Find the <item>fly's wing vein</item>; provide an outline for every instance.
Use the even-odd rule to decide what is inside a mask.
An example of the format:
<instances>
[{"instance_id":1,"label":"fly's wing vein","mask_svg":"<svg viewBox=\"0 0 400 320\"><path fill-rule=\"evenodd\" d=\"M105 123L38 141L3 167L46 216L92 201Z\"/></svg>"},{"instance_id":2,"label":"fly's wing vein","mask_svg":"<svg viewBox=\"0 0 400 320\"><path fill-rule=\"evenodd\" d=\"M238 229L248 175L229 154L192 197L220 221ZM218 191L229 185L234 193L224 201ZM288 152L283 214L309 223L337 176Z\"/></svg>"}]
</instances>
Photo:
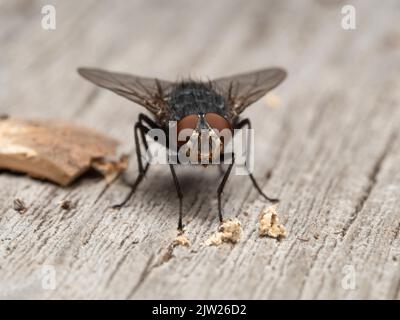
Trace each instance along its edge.
<instances>
[{"instance_id":1,"label":"fly's wing vein","mask_svg":"<svg viewBox=\"0 0 400 320\"><path fill-rule=\"evenodd\" d=\"M280 68L270 68L251 72L234 75L213 80L212 82L213 86L226 100L228 110L233 117L238 115L244 111L249 106L264 96L269 91L276 87L285 79L287 74L285 70Z\"/></svg>"},{"instance_id":2,"label":"fly's wing vein","mask_svg":"<svg viewBox=\"0 0 400 320\"><path fill-rule=\"evenodd\" d=\"M119 95L120 95L143 106L148 110L160 118L168 113L168 105L165 100L165 97L169 94L173 87L174 83L168 81L143 77L123 73L104 71L106 70L87 68L79 68L78 73L86 79L100 87L108 89Z\"/></svg>"}]
</instances>

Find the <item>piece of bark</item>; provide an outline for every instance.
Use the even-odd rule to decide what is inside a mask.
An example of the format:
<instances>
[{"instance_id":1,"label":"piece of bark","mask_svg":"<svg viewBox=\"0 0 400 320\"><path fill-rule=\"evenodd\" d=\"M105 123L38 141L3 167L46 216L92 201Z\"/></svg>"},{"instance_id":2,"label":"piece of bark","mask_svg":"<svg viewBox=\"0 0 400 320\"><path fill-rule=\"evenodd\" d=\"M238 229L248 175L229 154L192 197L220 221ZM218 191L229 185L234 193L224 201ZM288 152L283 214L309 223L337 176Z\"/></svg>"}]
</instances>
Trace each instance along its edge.
<instances>
[{"instance_id":1,"label":"piece of bark","mask_svg":"<svg viewBox=\"0 0 400 320\"><path fill-rule=\"evenodd\" d=\"M61 185L66 186L90 168L94 160L115 156L118 142L114 139L88 128L56 120L44 120L38 121L13 118L5 118L0 121L0 168L25 173L32 177L50 180Z\"/></svg>"}]
</instances>

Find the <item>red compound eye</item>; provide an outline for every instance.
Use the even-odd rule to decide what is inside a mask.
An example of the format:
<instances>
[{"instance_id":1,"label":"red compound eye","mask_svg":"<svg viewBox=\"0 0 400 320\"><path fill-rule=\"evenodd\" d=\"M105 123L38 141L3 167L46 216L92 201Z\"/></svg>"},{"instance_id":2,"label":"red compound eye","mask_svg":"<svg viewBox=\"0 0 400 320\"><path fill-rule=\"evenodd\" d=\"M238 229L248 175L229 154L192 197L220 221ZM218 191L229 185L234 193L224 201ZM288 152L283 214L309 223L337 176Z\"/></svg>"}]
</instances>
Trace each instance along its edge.
<instances>
[{"instance_id":1,"label":"red compound eye","mask_svg":"<svg viewBox=\"0 0 400 320\"><path fill-rule=\"evenodd\" d=\"M182 145L183 144L188 141L190 135L197 126L198 120L198 115L196 114L193 114L186 116L178 121L177 124L177 130L178 146ZM180 137L180 133L184 130L185 130L184 135L183 137Z\"/></svg>"},{"instance_id":2,"label":"red compound eye","mask_svg":"<svg viewBox=\"0 0 400 320\"><path fill-rule=\"evenodd\" d=\"M208 123L211 127L212 128L218 130L218 132L220 132L225 129L227 129L231 130L231 126L227 120L223 117L220 115L216 113L206 113L205 116L205 118Z\"/></svg>"},{"instance_id":3,"label":"red compound eye","mask_svg":"<svg viewBox=\"0 0 400 320\"><path fill-rule=\"evenodd\" d=\"M177 127L178 135L180 131L184 129L190 129L194 130L196 128L198 120L198 115L194 114L193 114L186 116L177 122Z\"/></svg>"}]
</instances>

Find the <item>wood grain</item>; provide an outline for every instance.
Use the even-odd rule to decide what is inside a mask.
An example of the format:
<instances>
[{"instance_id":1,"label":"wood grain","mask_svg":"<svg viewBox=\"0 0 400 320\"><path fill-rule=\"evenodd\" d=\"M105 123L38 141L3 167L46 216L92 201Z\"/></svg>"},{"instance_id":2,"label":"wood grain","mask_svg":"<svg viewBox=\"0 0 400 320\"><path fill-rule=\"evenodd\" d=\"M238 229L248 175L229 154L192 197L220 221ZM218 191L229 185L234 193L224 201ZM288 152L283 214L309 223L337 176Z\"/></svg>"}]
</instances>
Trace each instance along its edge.
<instances>
[{"instance_id":1,"label":"wood grain","mask_svg":"<svg viewBox=\"0 0 400 320\"><path fill-rule=\"evenodd\" d=\"M280 220L288 230L284 241L258 237L256 217L265 204L245 176L230 177L223 199L225 216L238 218L242 222L243 234L239 244L207 247L202 244L218 228L216 190L220 177L217 170L179 168L178 173L184 192L184 220L191 247L175 247L171 253L168 249L176 234L178 202L168 169L163 165L153 167L128 206L116 212L109 206L122 199L129 189L120 179L109 186L97 177L88 175L70 187L64 188L5 172L0 173L0 298L79 299L101 298L144 299L296 298L305 299L400 299L400 139L398 133L400 117L400 34L397 28L400 12L399 1L238 1L116 1L50 1L57 9L57 30L45 31L40 26L42 1L0 1L0 111L15 116L72 120L107 133L122 141L124 151L133 149L132 126L142 108L113 94L96 88L79 77L74 70L79 66L91 66L174 80L188 75L211 78L268 66L283 66L289 71L289 78L275 92L283 102L279 108L268 108L262 100L244 113L254 122L256 146L256 174L265 192L281 199ZM357 11L357 30L346 31L341 28L341 9L344 4L353 4ZM56 272L56 285L50 289L42 283L49 267ZM14 198L23 199L28 209L23 215L13 210ZM69 200L76 205L65 211L60 205L61 200ZM355 288L346 286L346 279L352 272ZM131 177L137 172L133 155Z\"/></svg>"}]
</instances>

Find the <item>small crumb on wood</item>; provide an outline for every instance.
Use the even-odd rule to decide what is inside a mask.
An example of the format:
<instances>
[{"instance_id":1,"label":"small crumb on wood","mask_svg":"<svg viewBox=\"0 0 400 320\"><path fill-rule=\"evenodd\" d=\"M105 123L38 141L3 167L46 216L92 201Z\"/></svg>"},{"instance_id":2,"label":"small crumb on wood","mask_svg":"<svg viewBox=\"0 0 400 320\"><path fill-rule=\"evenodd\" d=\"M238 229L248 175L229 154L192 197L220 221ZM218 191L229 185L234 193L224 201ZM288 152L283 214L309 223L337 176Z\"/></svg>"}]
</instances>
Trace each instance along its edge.
<instances>
[{"instance_id":1,"label":"small crumb on wood","mask_svg":"<svg viewBox=\"0 0 400 320\"><path fill-rule=\"evenodd\" d=\"M97 171L104 177L107 183L108 184L112 183L128 166L128 159L129 159L128 155L122 155L119 160L115 161L106 159L101 159L103 158L93 160L91 166Z\"/></svg>"},{"instance_id":2,"label":"small crumb on wood","mask_svg":"<svg viewBox=\"0 0 400 320\"><path fill-rule=\"evenodd\" d=\"M276 94L272 92L270 92L264 97L264 101L267 106L273 108L277 108L281 106L282 104L282 102L279 96Z\"/></svg>"},{"instance_id":3,"label":"small crumb on wood","mask_svg":"<svg viewBox=\"0 0 400 320\"><path fill-rule=\"evenodd\" d=\"M286 231L285 227L281 224L279 222L277 211L277 205L272 205L271 207L265 208L260 212L259 217L259 236L267 236L279 239L286 236Z\"/></svg>"},{"instance_id":4,"label":"small crumb on wood","mask_svg":"<svg viewBox=\"0 0 400 320\"><path fill-rule=\"evenodd\" d=\"M161 264L164 263L168 262L173 257L173 253L174 249L178 246L190 247L190 243L187 237L184 233L183 231L178 233L178 234L173 241L169 244L161 258Z\"/></svg>"},{"instance_id":5,"label":"small crumb on wood","mask_svg":"<svg viewBox=\"0 0 400 320\"><path fill-rule=\"evenodd\" d=\"M160 265L167 262L172 259L173 255L173 252L174 248L171 243L167 248L164 254L162 255L161 260L158 264L159 265Z\"/></svg>"},{"instance_id":6,"label":"small crumb on wood","mask_svg":"<svg viewBox=\"0 0 400 320\"><path fill-rule=\"evenodd\" d=\"M13 206L14 210L20 213L21 214L25 213L27 210L27 208L24 201L22 199L16 198L13 202Z\"/></svg>"},{"instance_id":7,"label":"small crumb on wood","mask_svg":"<svg viewBox=\"0 0 400 320\"><path fill-rule=\"evenodd\" d=\"M239 220L235 218L236 219L229 219L223 222L219 227L217 232L205 241L205 245L210 246L218 246L225 242L236 243L240 240L241 234L241 224Z\"/></svg>"},{"instance_id":8,"label":"small crumb on wood","mask_svg":"<svg viewBox=\"0 0 400 320\"><path fill-rule=\"evenodd\" d=\"M69 200L64 200L60 202L60 207L64 210L70 210L73 206L72 202Z\"/></svg>"},{"instance_id":9,"label":"small crumb on wood","mask_svg":"<svg viewBox=\"0 0 400 320\"><path fill-rule=\"evenodd\" d=\"M190 245L190 243L187 237L184 233L179 233L175 239L173 240L172 244L174 247L178 246L182 246L189 247Z\"/></svg>"}]
</instances>

